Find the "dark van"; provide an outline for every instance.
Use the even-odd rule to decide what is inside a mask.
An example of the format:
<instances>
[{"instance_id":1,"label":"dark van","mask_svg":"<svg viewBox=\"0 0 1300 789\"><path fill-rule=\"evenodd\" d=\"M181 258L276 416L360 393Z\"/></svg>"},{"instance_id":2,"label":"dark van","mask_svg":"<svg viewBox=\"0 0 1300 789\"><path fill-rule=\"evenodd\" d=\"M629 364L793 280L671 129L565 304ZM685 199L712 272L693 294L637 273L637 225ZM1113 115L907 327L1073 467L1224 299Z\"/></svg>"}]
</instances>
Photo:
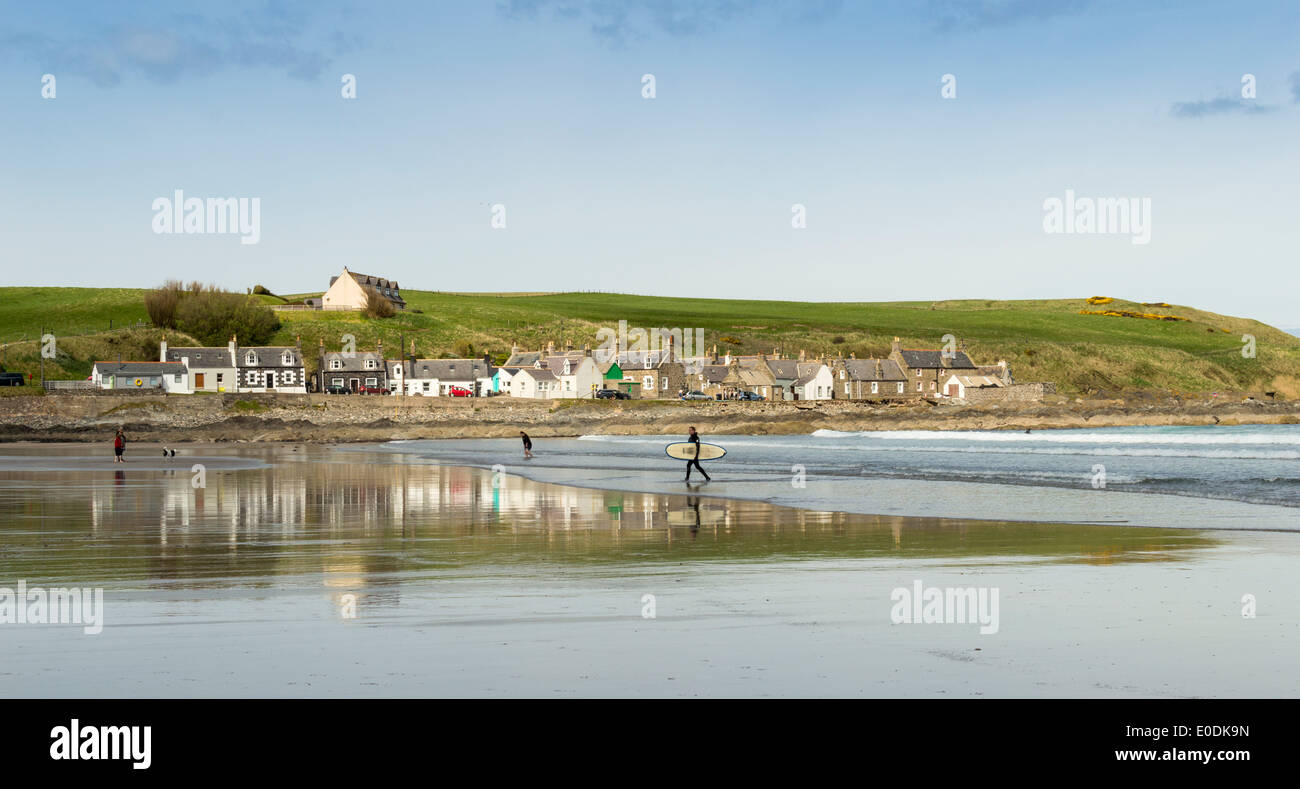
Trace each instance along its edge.
<instances>
[{"instance_id":1,"label":"dark van","mask_svg":"<svg viewBox=\"0 0 1300 789\"><path fill-rule=\"evenodd\" d=\"M24 374L20 372L0 372L0 386L24 386L26 382L26 378Z\"/></svg>"}]
</instances>

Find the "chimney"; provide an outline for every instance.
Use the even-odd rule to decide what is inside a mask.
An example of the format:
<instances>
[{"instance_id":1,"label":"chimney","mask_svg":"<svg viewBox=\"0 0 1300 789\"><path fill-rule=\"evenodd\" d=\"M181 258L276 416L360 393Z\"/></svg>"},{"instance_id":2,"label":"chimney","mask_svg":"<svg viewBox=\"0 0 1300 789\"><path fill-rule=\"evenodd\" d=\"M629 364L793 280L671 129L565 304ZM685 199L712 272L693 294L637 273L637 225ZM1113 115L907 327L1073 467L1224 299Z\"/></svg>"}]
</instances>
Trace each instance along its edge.
<instances>
[{"instance_id":1,"label":"chimney","mask_svg":"<svg viewBox=\"0 0 1300 789\"><path fill-rule=\"evenodd\" d=\"M584 344L583 351L583 355L586 357L592 357L592 351L589 343L586 344Z\"/></svg>"},{"instance_id":2,"label":"chimney","mask_svg":"<svg viewBox=\"0 0 1300 789\"><path fill-rule=\"evenodd\" d=\"M296 335L295 341L295 347L301 349L301 337L300 335Z\"/></svg>"},{"instance_id":3,"label":"chimney","mask_svg":"<svg viewBox=\"0 0 1300 789\"><path fill-rule=\"evenodd\" d=\"M233 333L231 339L228 344L228 351L230 355L232 366L237 366L236 362L237 358L237 338Z\"/></svg>"},{"instance_id":4,"label":"chimney","mask_svg":"<svg viewBox=\"0 0 1300 789\"><path fill-rule=\"evenodd\" d=\"M572 343L566 341L565 346L564 344L564 349L566 353L575 349Z\"/></svg>"},{"instance_id":5,"label":"chimney","mask_svg":"<svg viewBox=\"0 0 1300 789\"><path fill-rule=\"evenodd\" d=\"M160 346L160 355L159 362L167 362L167 345L166 336L164 335L161 341Z\"/></svg>"},{"instance_id":6,"label":"chimney","mask_svg":"<svg viewBox=\"0 0 1300 789\"><path fill-rule=\"evenodd\" d=\"M555 344L553 340L549 340L546 347L547 355L554 355L555 351Z\"/></svg>"},{"instance_id":7,"label":"chimney","mask_svg":"<svg viewBox=\"0 0 1300 789\"><path fill-rule=\"evenodd\" d=\"M668 338L669 342L668 347L668 352L666 361L671 362L676 361L675 344L675 335L669 333Z\"/></svg>"},{"instance_id":8,"label":"chimney","mask_svg":"<svg viewBox=\"0 0 1300 789\"><path fill-rule=\"evenodd\" d=\"M519 346L512 341L511 350L511 357L519 353Z\"/></svg>"},{"instance_id":9,"label":"chimney","mask_svg":"<svg viewBox=\"0 0 1300 789\"><path fill-rule=\"evenodd\" d=\"M806 361L806 351L802 348L799 353L799 361L802 362Z\"/></svg>"},{"instance_id":10,"label":"chimney","mask_svg":"<svg viewBox=\"0 0 1300 789\"><path fill-rule=\"evenodd\" d=\"M319 337L318 344L319 348L323 351L324 347L323 339L323 335L320 339Z\"/></svg>"},{"instance_id":11,"label":"chimney","mask_svg":"<svg viewBox=\"0 0 1300 789\"><path fill-rule=\"evenodd\" d=\"M891 353L900 353L901 349L900 338L895 336L892 342L891 347Z\"/></svg>"},{"instance_id":12,"label":"chimney","mask_svg":"<svg viewBox=\"0 0 1300 789\"><path fill-rule=\"evenodd\" d=\"M877 359L875 361L875 377L879 380L882 376L882 364L881 360Z\"/></svg>"}]
</instances>

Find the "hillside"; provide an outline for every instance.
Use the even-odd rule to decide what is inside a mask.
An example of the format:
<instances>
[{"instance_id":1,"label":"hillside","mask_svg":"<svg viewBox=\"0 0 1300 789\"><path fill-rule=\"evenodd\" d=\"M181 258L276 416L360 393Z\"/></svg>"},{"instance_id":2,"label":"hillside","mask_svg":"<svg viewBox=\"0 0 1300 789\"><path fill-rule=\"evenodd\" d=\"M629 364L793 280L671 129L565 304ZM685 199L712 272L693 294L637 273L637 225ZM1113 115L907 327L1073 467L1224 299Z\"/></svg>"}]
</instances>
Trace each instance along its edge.
<instances>
[{"instance_id":1,"label":"hillside","mask_svg":"<svg viewBox=\"0 0 1300 789\"><path fill-rule=\"evenodd\" d=\"M513 294L459 294L404 290L409 310L391 319L374 321L355 313L283 312L276 342L290 344L300 335L309 360L318 341L337 349L344 334L354 335L358 348L370 348L381 338L386 349L396 349L400 338L414 339L420 356L452 355L460 342L500 357L514 344L533 349L547 342L595 345L597 330L627 320L629 327L704 328L707 347L746 353L782 348L784 354L884 355L896 334L906 347L939 347L945 334L955 335L978 363L1007 359L1018 381L1054 380L1063 393L1156 388L1188 393L1220 390L1275 391L1291 397L1300 397L1300 339L1257 321L1219 315L1184 306L1152 307L1120 300L1096 306L1084 300L821 303L670 298L597 293ZM144 328L103 336L109 325L144 319L143 289L0 288L0 336L8 369L38 372L38 338L42 323L60 338L60 359L47 366L67 371L66 377L84 377L95 358L156 344L161 331ZM1162 320L1080 313L1081 309L1182 317L1187 320ZM1257 358L1241 357L1243 333L1256 336ZM94 331L100 335L73 338Z\"/></svg>"}]
</instances>

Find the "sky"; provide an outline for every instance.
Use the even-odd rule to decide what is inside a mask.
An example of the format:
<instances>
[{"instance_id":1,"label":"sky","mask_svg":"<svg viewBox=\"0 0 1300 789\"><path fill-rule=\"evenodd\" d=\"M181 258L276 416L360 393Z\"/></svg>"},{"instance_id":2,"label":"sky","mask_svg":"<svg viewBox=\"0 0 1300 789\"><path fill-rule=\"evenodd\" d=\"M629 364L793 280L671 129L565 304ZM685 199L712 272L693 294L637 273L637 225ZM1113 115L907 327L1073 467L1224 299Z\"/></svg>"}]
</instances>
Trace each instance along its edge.
<instances>
[{"instance_id":1,"label":"sky","mask_svg":"<svg viewBox=\"0 0 1300 789\"><path fill-rule=\"evenodd\" d=\"M1083 0L626 0L511 0L470 2L42 3L0 0L0 285L154 286L167 279L198 280L240 290L259 283L278 293L321 292L343 267L396 280L405 288L452 291L613 291L658 295L838 301L1115 297L1186 305L1300 327L1295 295L1300 113L1300 2L1106 2ZM257 243L233 233L159 232L158 198L257 198ZM1047 206L1068 194L1150 208L1147 244L1131 232L1047 232ZM355 98L344 98L344 74L355 77ZM1253 75L1254 97L1242 97L1246 74Z\"/></svg>"}]
</instances>

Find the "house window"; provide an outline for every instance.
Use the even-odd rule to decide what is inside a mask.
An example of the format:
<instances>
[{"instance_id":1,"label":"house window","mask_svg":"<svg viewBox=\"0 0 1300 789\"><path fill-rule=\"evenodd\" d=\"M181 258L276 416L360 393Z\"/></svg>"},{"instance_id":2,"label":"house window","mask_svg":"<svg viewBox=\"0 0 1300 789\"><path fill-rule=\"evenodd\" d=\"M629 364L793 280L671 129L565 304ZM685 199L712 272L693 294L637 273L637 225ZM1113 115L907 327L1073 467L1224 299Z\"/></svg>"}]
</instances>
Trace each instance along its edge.
<instances>
[{"instance_id":1,"label":"house window","mask_svg":"<svg viewBox=\"0 0 1300 789\"><path fill-rule=\"evenodd\" d=\"M282 364L285 366L291 366L293 363L293 356L291 352L286 352L282 357Z\"/></svg>"},{"instance_id":2,"label":"house window","mask_svg":"<svg viewBox=\"0 0 1300 789\"><path fill-rule=\"evenodd\" d=\"M839 372L839 376L841 380L844 380L846 376L846 371L842 369Z\"/></svg>"},{"instance_id":3,"label":"house window","mask_svg":"<svg viewBox=\"0 0 1300 789\"><path fill-rule=\"evenodd\" d=\"M367 359L365 363L365 369L372 370L377 368L377 362L373 359Z\"/></svg>"},{"instance_id":4,"label":"house window","mask_svg":"<svg viewBox=\"0 0 1300 789\"><path fill-rule=\"evenodd\" d=\"M430 382L424 382L423 385L423 391L426 392L430 391Z\"/></svg>"},{"instance_id":5,"label":"house window","mask_svg":"<svg viewBox=\"0 0 1300 789\"><path fill-rule=\"evenodd\" d=\"M922 382L917 381L916 386L916 390L917 392L921 392L923 387Z\"/></svg>"},{"instance_id":6,"label":"house window","mask_svg":"<svg viewBox=\"0 0 1300 789\"><path fill-rule=\"evenodd\" d=\"M668 381L666 377L660 381L660 389L666 391L668 388Z\"/></svg>"},{"instance_id":7,"label":"house window","mask_svg":"<svg viewBox=\"0 0 1300 789\"><path fill-rule=\"evenodd\" d=\"M929 383L929 387L932 392L936 389L936 382L934 381L930 381Z\"/></svg>"},{"instance_id":8,"label":"house window","mask_svg":"<svg viewBox=\"0 0 1300 789\"><path fill-rule=\"evenodd\" d=\"M332 378L331 381L331 385L337 387L344 387L344 378Z\"/></svg>"},{"instance_id":9,"label":"house window","mask_svg":"<svg viewBox=\"0 0 1300 789\"><path fill-rule=\"evenodd\" d=\"M643 376L643 387L652 390L654 389L654 376Z\"/></svg>"},{"instance_id":10,"label":"house window","mask_svg":"<svg viewBox=\"0 0 1300 789\"><path fill-rule=\"evenodd\" d=\"M174 383L178 384L182 382L182 374L178 373L174 375Z\"/></svg>"},{"instance_id":11,"label":"house window","mask_svg":"<svg viewBox=\"0 0 1300 789\"><path fill-rule=\"evenodd\" d=\"M223 374L219 372L216 376L216 379L218 383L219 384L223 382Z\"/></svg>"},{"instance_id":12,"label":"house window","mask_svg":"<svg viewBox=\"0 0 1300 789\"><path fill-rule=\"evenodd\" d=\"M918 369L916 371L916 376L919 377L922 375L922 370Z\"/></svg>"},{"instance_id":13,"label":"house window","mask_svg":"<svg viewBox=\"0 0 1300 789\"><path fill-rule=\"evenodd\" d=\"M250 366L256 365L258 361L256 354L250 351L246 356L246 364Z\"/></svg>"},{"instance_id":14,"label":"house window","mask_svg":"<svg viewBox=\"0 0 1300 789\"><path fill-rule=\"evenodd\" d=\"M871 387L871 392L876 395L879 391L879 386L878 382L872 382Z\"/></svg>"},{"instance_id":15,"label":"house window","mask_svg":"<svg viewBox=\"0 0 1300 789\"><path fill-rule=\"evenodd\" d=\"M897 387L897 394L904 394L904 382L898 382Z\"/></svg>"},{"instance_id":16,"label":"house window","mask_svg":"<svg viewBox=\"0 0 1300 789\"><path fill-rule=\"evenodd\" d=\"M850 384L846 382L844 385L844 392L846 396L850 396Z\"/></svg>"},{"instance_id":17,"label":"house window","mask_svg":"<svg viewBox=\"0 0 1300 789\"><path fill-rule=\"evenodd\" d=\"M377 378L373 377L365 378L366 386L373 387L378 385Z\"/></svg>"},{"instance_id":18,"label":"house window","mask_svg":"<svg viewBox=\"0 0 1300 789\"><path fill-rule=\"evenodd\" d=\"M340 359L332 359L330 363L330 370L338 370L342 369L342 365Z\"/></svg>"}]
</instances>

